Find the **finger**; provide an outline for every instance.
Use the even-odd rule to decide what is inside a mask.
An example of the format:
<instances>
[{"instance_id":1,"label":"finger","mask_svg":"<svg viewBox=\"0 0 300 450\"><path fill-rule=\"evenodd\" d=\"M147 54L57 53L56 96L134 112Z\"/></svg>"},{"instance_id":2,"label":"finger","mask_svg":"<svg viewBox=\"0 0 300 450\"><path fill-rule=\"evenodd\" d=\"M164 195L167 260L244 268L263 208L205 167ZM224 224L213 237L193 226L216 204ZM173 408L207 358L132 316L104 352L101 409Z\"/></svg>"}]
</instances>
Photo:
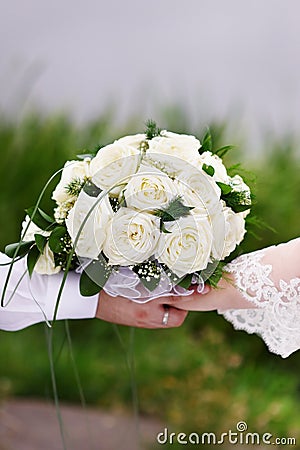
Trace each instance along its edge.
<instances>
[{"instance_id":1,"label":"finger","mask_svg":"<svg viewBox=\"0 0 300 450\"><path fill-rule=\"evenodd\" d=\"M162 324L164 328L169 328L178 327L182 325L188 313L188 311L175 308L168 305L161 305L160 308L163 314L162 316L161 323Z\"/></svg>"},{"instance_id":2,"label":"finger","mask_svg":"<svg viewBox=\"0 0 300 450\"><path fill-rule=\"evenodd\" d=\"M197 286L192 286L190 290L190 294L188 295L181 295L183 296L175 295L171 295L166 297L162 297L158 300L164 304L168 304L180 309L185 309L184 303L188 303L190 304L193 300L198 299L199 299L199 296L202 296L209 293L212 289L210 285L205 284L203 290L199 292L197 288Z\"/></svg>"},{"instance_id":3,"label":"finger","mask_svg":"<svg viewBox=\"0 0 300 450\"><path fill-rule=\"evenodd\" d=\"M168 328L180 327L183 324L186 317L188 313L188 311L182 310L180 310L176 308L169 307L169 316L167 324L163 327Z\"/></svg>"},{"instance_id":4,"label":"finger","mask_svg":"<svg viewBox=\"0 0 300 450\"><path fill-rule=\"evenodd\" d=\"M181 326L184 321L186 317L188 312L184 311L171 307L165 308L165 306L161 304L157 305L152 304L150 302L143 305L139 305L139 308L136 308L135 315L134 326L138 327L151 329L168 328L172 328Z\"/></svg>"},{"instance_id":5,"label":"finger","mask_svg":"<svg viewBox=\"0 0 300 450\"><path fill-rule=\"evenodd\" d=\"M206 284L205 283L203 290L201 291L201 295L204 295L210 292L212 288L211 287L210 285Z\"/></svg>"}]
</instances>

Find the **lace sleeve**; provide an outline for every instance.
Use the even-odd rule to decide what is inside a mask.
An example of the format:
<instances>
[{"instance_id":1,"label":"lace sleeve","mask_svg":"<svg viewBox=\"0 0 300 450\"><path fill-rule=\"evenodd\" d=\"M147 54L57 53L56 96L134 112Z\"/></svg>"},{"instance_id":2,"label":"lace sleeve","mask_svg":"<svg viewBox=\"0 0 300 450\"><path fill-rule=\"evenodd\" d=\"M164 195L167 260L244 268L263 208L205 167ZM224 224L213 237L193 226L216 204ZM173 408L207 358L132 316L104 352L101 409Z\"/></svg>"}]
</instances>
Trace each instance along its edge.
<instances>
[{"instance_id":1,"label":"lace sleeve","mask_svg":"<svg viewBox=\"0 0 300 450\"><path fill-rule=\"evenodd\" d=\"M241 256L226 266L226 271L232 274L236 287L244 298L252 304L250 309L236 309L219 311L236 329L259 334L265 342L271 352L278 354L285 358L300 348L300 278L293 276L299 274L300 244L300 239L296 239L287 243Z\"/></svg>"}]
</instances>

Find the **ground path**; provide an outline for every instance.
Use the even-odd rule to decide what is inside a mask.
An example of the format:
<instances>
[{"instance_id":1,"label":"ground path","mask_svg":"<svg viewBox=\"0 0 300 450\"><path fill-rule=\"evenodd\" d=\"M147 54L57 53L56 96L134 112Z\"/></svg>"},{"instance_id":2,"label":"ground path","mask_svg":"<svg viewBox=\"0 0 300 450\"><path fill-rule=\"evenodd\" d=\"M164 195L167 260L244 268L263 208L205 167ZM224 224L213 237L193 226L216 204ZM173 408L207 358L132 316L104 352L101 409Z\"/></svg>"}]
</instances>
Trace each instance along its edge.
<instances>
[{"instance_id":1,"label":"ground path","mask_svg":"<svg viewBox=\"0 0 300 450\"><path fill-rule=\"evenodd\" d=\"M156 436L162 429L161 423L152 419L139 418L139 433L141 437L141 446L138 445L136 422L132 416L119 413L108 413L91 407L85 412L82 407L62 404L60 408L64 424L67 446L67 450L133 450L151 448L155 447ZM2 403L0 410L0 450L63 450L57 417L54 406L50 403L34 400L25 400L15 399Z\"/></svg>"}]
</instances>

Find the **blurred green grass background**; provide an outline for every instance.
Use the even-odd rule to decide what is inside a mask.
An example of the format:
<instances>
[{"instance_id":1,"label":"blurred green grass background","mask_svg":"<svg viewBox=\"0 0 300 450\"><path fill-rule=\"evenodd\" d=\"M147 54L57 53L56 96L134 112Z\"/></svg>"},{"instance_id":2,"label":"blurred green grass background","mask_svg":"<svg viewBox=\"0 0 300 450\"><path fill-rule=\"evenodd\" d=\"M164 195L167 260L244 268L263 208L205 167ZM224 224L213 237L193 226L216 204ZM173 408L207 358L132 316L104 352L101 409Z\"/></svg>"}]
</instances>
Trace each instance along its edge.
<instances>
[{"instance_id":1,"label":"blurred green grass background","mask_svg":"<svg viewBox=\"0 0 300 450\"><path fill-rule=\"evenodd\" d=\"M254 432L267 432L284 436L295 436L299 433L300 367L300 352L285 360L269 353L259 337L236 331L221 317L214 313L191 313L182 328L173 330L135 330L133 341L130 329L95 320L75 321L70 322L75 360L87 402L110 409L132 410L132 375L128 369L127 360L134 350L135 360L134 382L138 390L140 413L159 417L166 426L181 431L224 431L234 427L239 420L245 420ZM121 126L114 126L114 113L109 111L90 124L79 126L74 124L65 116L44 117L39 114L30 114L17 124L4 117L0 117L0 143L1 153L0 176L0 248L2 252L6 243L18 241L25 208L34 204L42 187L52 173L61 168L64 162L87 149L106 143L125 134L141 132L140 117L133 117ZM275 233L266 228L257 231L260 239L248 234L242 246L242 251L249 251L288 240L299 235L300 211L300 185L299 181L300 155L297 141L291 135L276 141L269 137L254 155L242 151L242 141L239 136L240 150L233 151L227 158L227 163L244 161L244 167L256 174L252 185L257 198L252 212L273 228ZM0 332L0 397L21 396L52 398L52 394L45 326L41 324L16 333ZM75 402L80 400L63 322L58 323L54 334L55 362L60 400ZM157 121L161 127L177 132L191 132L199 136L203 133L203 125L190 129L183 110L170 108L163 112ZM228 123L209 124L216 144L236 144L233 133L228 133ZM43 208L50 211L53 205L51 200L44 200Z\"/></svg>"}]
</instances>

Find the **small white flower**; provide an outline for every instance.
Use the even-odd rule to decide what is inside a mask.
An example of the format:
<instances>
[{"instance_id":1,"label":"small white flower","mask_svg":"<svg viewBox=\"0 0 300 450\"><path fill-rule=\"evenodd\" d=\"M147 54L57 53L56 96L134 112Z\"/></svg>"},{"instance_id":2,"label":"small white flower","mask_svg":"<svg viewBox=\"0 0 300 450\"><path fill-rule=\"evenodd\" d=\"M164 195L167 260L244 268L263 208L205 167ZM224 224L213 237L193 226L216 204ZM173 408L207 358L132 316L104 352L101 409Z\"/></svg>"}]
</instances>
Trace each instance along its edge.
<instances>
[{"instance_id":1,"label":"small white flower","mask_svg":"<svg viewBox=\"0 0 300 450\"><path fill-rule=\"evenodd\" d=\"M142 164L137 174L132 176L126 187L124 193L127 206L132 208L136 208L140 210L148 210L150 211L159 208L165 207L179 192L174 182L164 173L152 167Z\"/></svg>"},{"instance_id":2,"label":"small white flower","mask_svg":"<svg viewBox=\"0 0 300 450\"><path fill-rule=\"evenodd\" d=\"M140 151L132 145L128 145L118 141L116 141L112 144L110 144L100 149L97 154L92 160L90 164L90 168L92 179L95 185L104 190L110 189L115 184L121 184L110 191L110 195L114 195L118 196L128 181L130 176L137 171L140 155Z\"/></svg>"},{"instance_id":3,"label":"small white flower","mask_svg":"<svg viewBox=\"0 0 300 450\"><path fill-rule=\"evenodd\" d=\"M166 223L166 229L171 233L162 233L160 239L157 253L157 257L159 261L167 265L177 276L181 277L187 274L195 271L202 270L206 268L210 259L213 239L212 228L210 223L205 216L191 214L187 217L181 218L175 222Z\"/></svg>"},{"instance_id":4,"label":"small white flower","mask_svg":"<svg viewBox=\"0 0 300 450\"><path fill-rule=\"evenodd\" d=\"M113 213L107 195L95 207L89 216L81 231L75 248L76 254L80 257L84 257L94 259L98 257L102 250L105 239L105 229ZM74 206L69 213L66 223L67 229L74 245L80 229L82 225L93 206L97 202L97 198L89 196L82 190Z\"/></svg>"},{"instance_id":5,"label":"small white flower","mask_svg":"<svg viewBox=\"0 0 300 450\"><path fill-rule=\"evenodd\" d=\"M82 161L67 161L64 166L61 177L60 181L56 187L52 195L53 200L54 200L59 204L66 202L73 202L76 198L68 193L66 188L72 181L77 180L83 181L90 177L89 167L90 165L90 158L87 158Z\"/></svg>"},{"instance_id":6,"label":"small white flower","mask_svg":"<svg viewBox=\"0 0 300 450\"><path fill-rule=\"evenodd\" d=\"M159 220L153 215L122 207L118 211L111 220L106 230L107 232L104 244L104 253L109 259L109 264L114 265L121 265L126 266L140 263L150 258L155 253L157 244L159 237Z\"/></svg>"},{"instance_id":7,"label":"small white flower","mask_svg":"<svg viewBox=\"0 0 300 450\"><path fill-rule=\"evenodd\" d=\"M54 217L56 222L62 224L63 224L65 220L68 216L69 211L73 208L75 202L75 198L74 201L67 201L59 204L54 210Z\"/></svg>"}]
</instances>

